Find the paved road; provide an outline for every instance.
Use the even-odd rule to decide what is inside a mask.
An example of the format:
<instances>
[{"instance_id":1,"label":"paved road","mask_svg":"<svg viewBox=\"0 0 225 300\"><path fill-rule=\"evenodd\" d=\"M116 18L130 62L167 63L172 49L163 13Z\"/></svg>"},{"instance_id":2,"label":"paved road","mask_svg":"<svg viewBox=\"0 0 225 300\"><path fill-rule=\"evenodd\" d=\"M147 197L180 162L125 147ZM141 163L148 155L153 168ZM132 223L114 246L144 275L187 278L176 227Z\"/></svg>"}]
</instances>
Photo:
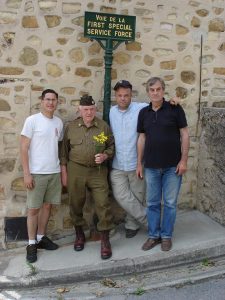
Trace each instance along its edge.
<instances>
[{"instance_id":1,"label":"paved road","mask_svg":"<svg viewBox=\"0 0 225 300\"><path fill-rule=\"evenodd\" d=\"M137 275L126 276L114 278L107 278L94 282L88 282L76 283L68 285L52 286L48 286L47 281L45 287L41 288L26 288L19 290L0 291L0 299L3 300L86 300L94 299L109 300L184 300L225 300L225 257L213 261L205 260L195 264L180 266Z\"/></svg>"}]
</instances>

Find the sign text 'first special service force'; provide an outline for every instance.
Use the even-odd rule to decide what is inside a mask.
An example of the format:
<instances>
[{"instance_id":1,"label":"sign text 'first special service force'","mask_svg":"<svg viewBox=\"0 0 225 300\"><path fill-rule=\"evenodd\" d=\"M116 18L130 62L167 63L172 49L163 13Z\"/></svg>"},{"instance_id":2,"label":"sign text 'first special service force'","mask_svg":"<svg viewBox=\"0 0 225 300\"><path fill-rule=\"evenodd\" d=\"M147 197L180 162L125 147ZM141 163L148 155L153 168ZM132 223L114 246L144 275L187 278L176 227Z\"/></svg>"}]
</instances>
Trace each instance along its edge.
<instances>
[{"instance_id":1,"label":"sign text 'first special service force'","mask_svg":"<svg viewBox=\"0 0 225 300\"><path fill-rule=\"evenodd\" d=\"M121 15L111 14L106 14L94 12L85 12L84 31L84 36L95 39L107 39L120 40L127 41L135 39L135 31L136 17L134 16Z\"/></svg>"}]
</instances>

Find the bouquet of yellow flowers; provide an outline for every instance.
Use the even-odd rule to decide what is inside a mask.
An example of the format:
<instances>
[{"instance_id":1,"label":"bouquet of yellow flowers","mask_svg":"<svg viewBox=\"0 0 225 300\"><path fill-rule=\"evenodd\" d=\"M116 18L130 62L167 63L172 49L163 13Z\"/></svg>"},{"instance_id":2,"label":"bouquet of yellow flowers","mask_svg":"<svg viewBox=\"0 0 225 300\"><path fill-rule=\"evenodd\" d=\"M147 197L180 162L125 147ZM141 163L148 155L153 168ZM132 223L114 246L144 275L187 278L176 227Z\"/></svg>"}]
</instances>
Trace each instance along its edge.
<instances>
[{"instance_id":1,"label":"bouquet of yellow flowers","mask_svg":"<svg viewBox=\"0 0 225 300\"><path fill-rule=\"evenodd\" d=\"M95 144L96 150L96 154L101 153L102 153L103 149L104 151L104 146L105 142L109 139L107 138L109 137L105 136L104 132L101 132L99 135L95 136L93 136L94 141L96 142Z\"/></svg>"},{"instance_id":2,"label":"bouquet of yellow flowers","mask_svg":"<svg viewBox=\"0 0 225 300\"><path fill-rule=\"evenodd\" d=\"M103 152L105 148L105 143L108 139L107 135L106 137L104 133L105 132L101 132L99 135L95 136L93 136L93 138L95 142L95 148L96 154L103 153ZM98 165L99 173L100 171L101 165Z\"/></svg>"}]
</instances>

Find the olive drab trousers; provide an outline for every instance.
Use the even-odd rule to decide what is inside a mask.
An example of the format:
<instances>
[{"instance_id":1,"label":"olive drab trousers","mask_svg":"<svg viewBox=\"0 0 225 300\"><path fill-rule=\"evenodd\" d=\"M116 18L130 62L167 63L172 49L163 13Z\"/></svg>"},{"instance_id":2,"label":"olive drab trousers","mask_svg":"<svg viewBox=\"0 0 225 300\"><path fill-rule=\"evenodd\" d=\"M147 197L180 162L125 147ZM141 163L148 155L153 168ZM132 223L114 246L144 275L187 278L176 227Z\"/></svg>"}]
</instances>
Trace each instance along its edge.
<instances>
[{"instance_id":1,"label":"olive drab trousers","mask_svg":"<svg viewBox=\"0 0 225 300\"><path fill-rule=\"evenodd\" d=\"M111 230L114 226L112 219L111 205L109 199L109 193L108 182L107 178L108 170L106 166L102 165L99 167L87 167L76 163L72 161L69 161L67 166L68 176L68 187L70 210L70 214L74 226L82 226L86 223L83 217L83 209L86 199L86 187L90 190L94 203L95 211L98 217L99 221L97 225L98 231Z\"/></svg>"}]
</instances>

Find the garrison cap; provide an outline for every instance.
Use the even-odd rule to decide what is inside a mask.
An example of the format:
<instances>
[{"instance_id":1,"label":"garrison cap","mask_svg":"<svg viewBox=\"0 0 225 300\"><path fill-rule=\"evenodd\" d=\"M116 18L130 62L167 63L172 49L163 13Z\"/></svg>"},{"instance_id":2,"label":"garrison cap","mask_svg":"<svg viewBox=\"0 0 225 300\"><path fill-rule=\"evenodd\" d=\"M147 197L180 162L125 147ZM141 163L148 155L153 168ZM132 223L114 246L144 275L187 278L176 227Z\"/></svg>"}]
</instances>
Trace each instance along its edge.
<instances>
[{"instance_id":1,"label":"garrison cap","mask_svg":"<svg viewBox=\"0 0 225 300\"><path fill-rule=\"evenodd\" d=\"M80 100L80 105L83 106L88 106L95 105L95 102L93 98L91 97L93 96L85 95L81 97Z\"/></svg>"},{"instance_id":2,"label":"garrison cap","mask_svg":"<svg viewBox=\"0 0 225 300\"><path fill-rule=\"evenodd\" d=\"M120 88L130 88L132 91L132 85L129 81L123 80L119 80L121 81L118 81L114 87L115 92L116 91Z\"/></svg>"}]
</instances>

